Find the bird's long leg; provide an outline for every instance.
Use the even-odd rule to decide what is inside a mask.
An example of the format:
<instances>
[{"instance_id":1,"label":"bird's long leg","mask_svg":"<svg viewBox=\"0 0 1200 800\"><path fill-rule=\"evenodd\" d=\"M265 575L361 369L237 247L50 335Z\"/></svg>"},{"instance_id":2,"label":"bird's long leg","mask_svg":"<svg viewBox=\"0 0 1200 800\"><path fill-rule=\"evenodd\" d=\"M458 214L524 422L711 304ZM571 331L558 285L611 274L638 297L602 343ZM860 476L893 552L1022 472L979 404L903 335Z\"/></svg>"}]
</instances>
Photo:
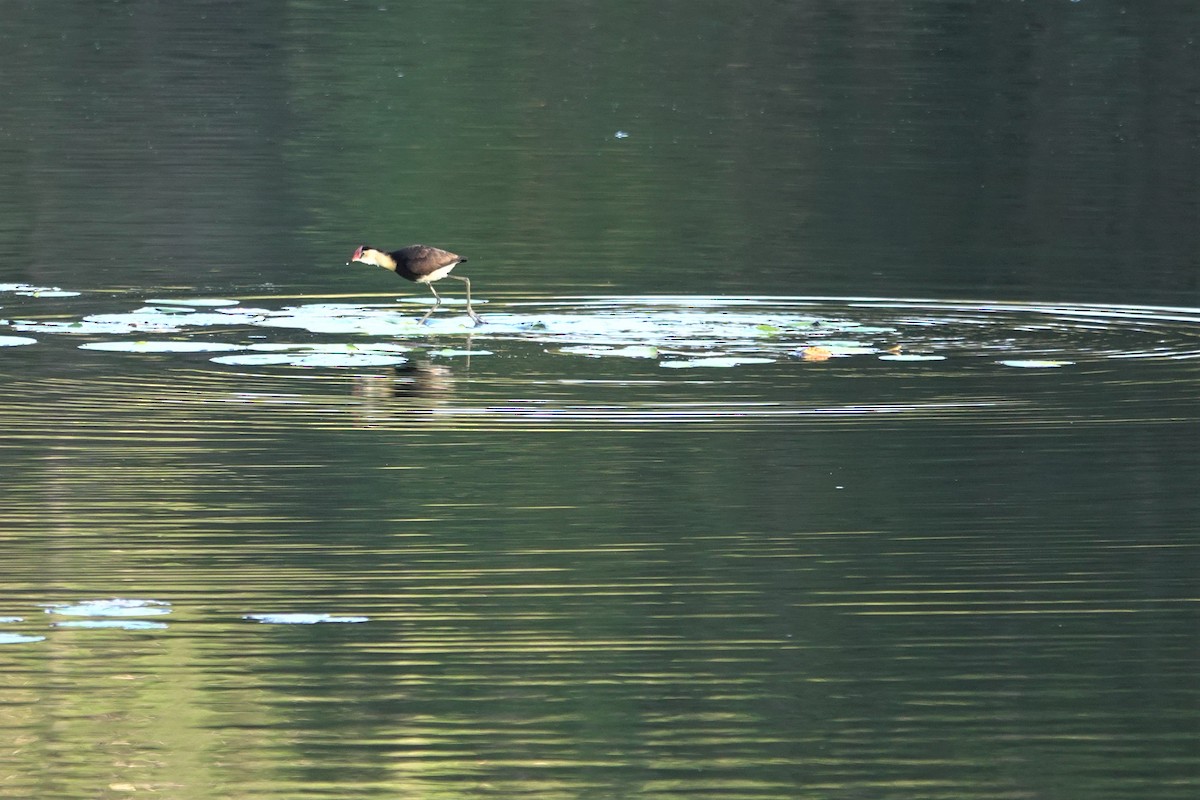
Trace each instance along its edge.
<instances>
[{"instance_id":1,"label":"bird's long leg","mask_svg":"<svg viewBox=\"0 0 1200 800\"><path fill-rule=\"evenodd\" d=\"M466 309L468 314L476 325L482 324L482 318L473 310L471 302L471 296L470 281L467 276L451 275L446 276L465 282L466 288L466 298L467 302Z\"/></svg>"},{"instance_id":2,"label":"bird's long leg","mask_svg":"<svg viewBox=\"0 0 1200 800\"><path fill-rule=\"evenodd\" d=\"M439 306L442 302L440 296L436 291L431 282L428 285L435 298L435 303L426 313L421 319L418 324L424 324L426 321Z\"/></svg>"}]
</instances>

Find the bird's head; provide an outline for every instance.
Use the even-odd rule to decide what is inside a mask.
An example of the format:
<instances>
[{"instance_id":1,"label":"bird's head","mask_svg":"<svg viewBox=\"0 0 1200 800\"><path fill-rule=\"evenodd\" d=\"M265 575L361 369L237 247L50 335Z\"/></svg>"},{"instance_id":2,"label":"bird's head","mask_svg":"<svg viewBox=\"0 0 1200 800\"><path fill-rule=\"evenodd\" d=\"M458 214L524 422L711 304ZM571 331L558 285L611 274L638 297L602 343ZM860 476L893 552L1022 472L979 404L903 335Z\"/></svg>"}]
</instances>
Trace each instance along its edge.
<instances>
[{"instance_id":1,"label":"bird's head","mask_svg":"<svg viewBox=\"0 0 1200 800\"><path fill-rule=\"evenodd\" d=\"M379 250L368 245L360 245L355 251L350 262L347 263L358 262L381 267L392 271L396 271L396 262L388 253Z\"/></svg>"}]
</instances>

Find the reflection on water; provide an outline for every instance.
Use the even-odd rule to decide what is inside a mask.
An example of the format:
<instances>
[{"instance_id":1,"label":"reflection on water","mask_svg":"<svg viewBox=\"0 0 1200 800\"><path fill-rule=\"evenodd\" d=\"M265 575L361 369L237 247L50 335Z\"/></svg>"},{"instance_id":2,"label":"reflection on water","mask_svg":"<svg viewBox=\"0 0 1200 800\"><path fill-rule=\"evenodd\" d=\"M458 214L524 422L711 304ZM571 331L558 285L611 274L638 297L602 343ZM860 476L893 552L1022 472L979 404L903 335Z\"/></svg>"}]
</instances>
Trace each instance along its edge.
<instances>
[{"instance_id":1,"label":"reflection on water","mask_svg":"<svg viewBox=\"0 0 1200 800\"><path fill-rule=\"evenodd\" d=\"M0 795L90 797L90 787L176 797L389 796L446 792L552 796L798 796L1022 797L1052 795L1065 779L1096 796L1188 796L1194 772L1195 522L1197 319L1188 309L795 299L599 298L492 307L488 326L460 329L456 313L402 336L364 336L355 325L407 326L408 308L279 301L170 312L172 331L97 331L70 327L93 316L88 298L27 298L6 310L38 343L3 350L0 425L5 430L0 527L7 545L1 652L9 702L3 725L21 747L0 757L13 776ZM273 347L301 345L328 355L392 342L405 363L373 366L224 365L209 348L145 347L151 342ZM663 369L663 361L705 353L767 355L769 361L717 369ZM817 341L832 345L835 356L815 363L794 354ZM1064 364L1058 369L1012 369L1004 355ZM942 361L894 361L897 345ZM123 325L138 305L101 312ZM125 342L130 348L80 349L89 342Z\"/></svg>"}]
</instances>

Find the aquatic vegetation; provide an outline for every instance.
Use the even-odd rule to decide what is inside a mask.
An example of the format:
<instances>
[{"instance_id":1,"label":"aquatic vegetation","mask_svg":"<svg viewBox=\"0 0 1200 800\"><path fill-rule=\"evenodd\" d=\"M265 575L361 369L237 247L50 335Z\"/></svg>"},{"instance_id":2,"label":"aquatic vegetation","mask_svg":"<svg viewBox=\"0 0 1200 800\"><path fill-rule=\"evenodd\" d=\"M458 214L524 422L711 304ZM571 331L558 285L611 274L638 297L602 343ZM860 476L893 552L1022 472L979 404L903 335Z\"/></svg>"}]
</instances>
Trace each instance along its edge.
<instances>
[{"instance_id":1,"label":"aquatic vegetation","mask_svg":"<svg viewBox=\"0 0 1200 800\"><path fill-rule=\"evenodd\" d=\"M406 358L398 353L407 352L410 348L389 343L339 344L273 344L264 343L251 345L244 348L258 352L216 357L210 360L216 363L231 365L250 366L280 365L306 367L357 367L399 365L407 362Z\"/></svg>"},{"instance_id":2,"label":"aquatic vegetation","mask_svg":"<svg viewBox=\"0 0 1200 800\"><path fill-rule=\"evenodd\" d=\"M35 332L56 334L105 335L117 335L133 333L174 333L180 331L180 326L165 322L159 322L134 319L123 319L106 321L86 320L65 321L53 320L47 321L15 320L10 324L13 330L25 332Z\"/></svg>"},{"instance_id":3,"label":"aquatic vegetation","mask_svg":"<svg viewBox=\"0 0 1200 800\"><path fill-rule=\"evenodd\" d=\"M242 619L268 624L295 625L306 625L326 623L363 623L369 621L368 617L354 616L336 616L326 613L266 613L244 615Z\"/></svg>"},{"instance_id":4,"label":"aquatic vegetation","mask_svg":"<svg viewBox=\"0 0 1200 800\"><path fill-rule=\"evenodd\" d=\"M428 351L428 355L440 357L460 357L483 356L493 355L493 351L483 350L475 350L453 349L448 348L446 349L434 350Z\"/></svg>"},{"instance_id":5,"label":"aquatic vegetation","mask_svg":"<svg viewBox=\"0 0 1200 800\"><path fill-rule=\"evenodd\" d=\"M1031 369L1057 368L1070 365L1073 362L1063 361L1044 360L1028 359L1009 359L1005 360L998 360L996 363L1006 366L1018 368Z\"/></svg>"},{"instance_id":6,"label":"aquatic vegetation","mask_svg":"<svg viewBox=\"0 0 1200 800\"><path fill-rule=\"evenodd\" d=\"M144 301L147 304L158 305L196 307L219 307L234 306L238 305L238 301L229 299L213 298L172 298L160 299L148 299Z\"/></svg>"},{"instance_id":7,"label":"aquatic vegetation","mask_svg":"<svg viewBox=\"0 0 1200 800\"><path fill-rule=\"evenodd\" d=\"M17 644L38 642L45 640L46 636L22 634L9 632L0 632L0 645L9 644ZM17 616L5 616L0 618L0 624L10 624L23 622L25 618Z\"/></svg>"},{"instance_id":8,"label":"aquatic vegetation","mask_svg":"<svg viewBox=\"0 0 1200 800\"><path fill-rule=\"evenodd\" d=\"M134 619L87 619L84 620L57 621L51 624L57 628L109 629L132 630L154 630L165 629L170 627L165 623Z\"/></svg>"},{"instance_id":9,"label":"aquatic vegetation","mask_svg":"<svg viewBox=\"0 0 1200 800\"><path fill-rule=\"evenodd\" d=\"M338 354L326 353L309 353L247 354L216 357L211 359L214 363L243 366L266 366L271 365L305 367L359 367L401 365L408 361L404 357L363 352Z\"/></svg>"},{"instance_id":10,"label":"aquatic vegetation","mask_svg":"<svg viewBox=\"0 0 1200 800\"><path fill-rule=\"evenodd\" d=\"M895 299L734 298L691 296L577 298L555 302L510 303L488 313L479 327L467 315L440 314L423 323L404 306L432 302L425 296L384 303L314 302L276 307L242 306L237 299L160 297L125 312L48 315L45 319L14 319L0 323L14 332L86 337L79 349L134 354L221 353L210 360L220 365L254 367L346 368L401 366L413 357L463 358L501 353L505 347L536 343L555 356L656 361L666 369L735 368L775 363L780 365L868 356L898 364L981 356L1007 367L1030 369L1054 368L1099 358L1200 358L1200 312L1190 309L1119 306L1049 306L991 303L974 304ZM271 342L272 331L291 330L312 337L337 337L337 342ZM48 340L23 336L0 336L0 347L38 345ZM488 347L446 346L445 336L485 341ZM5 283L0 290L45 291L51 288ZM465 302L460 298L445 298L447 307Z\"/></svg>"},{"instance_id":11,"label":"aquatic vegetation","mask_svg":"<svg viewBox=\"0 0 1200 800\"><path fill-rule=\"evenodd\" d=\"M879 360L908 362L929 361L942 361L946 360L946 356L942 355L918 354L892 353L888 353L879 356Z\"/></svg>"},{"instance_id":12,"label":"aquatic vegetation","mask_svg":"<svg viewBox=\"0 0 1200 800\"><path fill-rule=\"evenodd\" d=\"M146 599L113 598L83 601L76 603L46 604L45 609L47 613L72 616L113 617L129 617L167 615L171 613L171 606L169 602Z\"/></svg>"},{"instance_id":13,"label":"aquatic vegetation","mask_svg":"<svg viewBox=\"0 0 1200 800\"><path fill-rule=\"evenodd\" d=\"M659 366L678 369L699 367L710 368L727 368L751 364L759 364L774 363L774 359L754 357L706 357L683 360L670 360L660 362Z\"/></svg>"},{"instance_id":14,"label":"aquatic vegetation","mask_svg":"<svg viewBox=\"0 0 1200 800\"><path fill-rule=\"evenodd\" d=\"M834 352L831 348L823 346L806 346L794 354L805 361L825 361L830 359L834 356Z\"/></svg>"},{"instance_id":15,"label":"aquatic vegetation","mask_svg":"<svg viewBox=\"0 0 1200 800\"><path fill-rule=\"evenodd\" d=\"M623 347L615 347L603 345L579 345L559 348L549 352L587 356L595 358L610 357L635 358L644 358L649 359L658 358L659 352L658 347L647 345L643 346L635 345L630 345Z\"/></svg>"},{"instance_id":16,"label":"aquatic vegetation","mask_svg":"<svg viewBox=\"0 0 1200 800\"><path fill-rule=\"evenodd\" d=\"M60 287L53 287L39 286L21 283L0 284L0 292L10 292L19 296L43 298L60 297L76 297L82 293L76 291L64 290Z\"/></svg>"},{"instance_id":17,"label":"aquatic vegetation","mask_svg":"<svg viewBox=\"0 0 1200 800\"><path fill-rule=\"evenodd\" d=\"M45 640L46 636L20 634L4 632L0 632L0 645L9 644L16 644L40 642Z\"/></svg>"},{"instance_id":18,"label":"aquatic vegetation","mask_svg":"<svg viewBox=\"0 0 1200 800\"><path fill-rule=\"evenodd\" d=\"M164 341L138 340L136 341L110 341L92 342L79 345L79 349L119 352L146 353L170 353L232 351L244 350L245 346L227 343L190 340L184 341Z\"/></svg>"}]
</instances>

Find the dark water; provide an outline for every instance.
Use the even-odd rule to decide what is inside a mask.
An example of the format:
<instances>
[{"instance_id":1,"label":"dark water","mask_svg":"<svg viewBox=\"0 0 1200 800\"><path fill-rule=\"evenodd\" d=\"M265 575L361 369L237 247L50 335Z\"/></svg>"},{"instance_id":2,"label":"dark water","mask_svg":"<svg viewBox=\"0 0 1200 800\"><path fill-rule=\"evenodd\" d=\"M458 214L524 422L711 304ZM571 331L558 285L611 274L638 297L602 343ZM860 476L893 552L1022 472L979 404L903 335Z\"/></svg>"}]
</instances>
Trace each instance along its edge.
<instances>
[{"instance_id":1,"label":"dark water","mask_svg":"<svg viewBox=\"0 0 1200 800\"><path fill-rule=\"evenodd\" d=\"M1187 4L1042 3L688 3L6 3L0 41L0 345L0 585L0 797L1099 798L1193 798L1200 787L1198 384L1200 373L1197 11ZM419 329L424 290L345 259L360 241L391 247L420 239L465 253L486 325L471 329L453 303Z\"/></svg>"}]
</instances>

